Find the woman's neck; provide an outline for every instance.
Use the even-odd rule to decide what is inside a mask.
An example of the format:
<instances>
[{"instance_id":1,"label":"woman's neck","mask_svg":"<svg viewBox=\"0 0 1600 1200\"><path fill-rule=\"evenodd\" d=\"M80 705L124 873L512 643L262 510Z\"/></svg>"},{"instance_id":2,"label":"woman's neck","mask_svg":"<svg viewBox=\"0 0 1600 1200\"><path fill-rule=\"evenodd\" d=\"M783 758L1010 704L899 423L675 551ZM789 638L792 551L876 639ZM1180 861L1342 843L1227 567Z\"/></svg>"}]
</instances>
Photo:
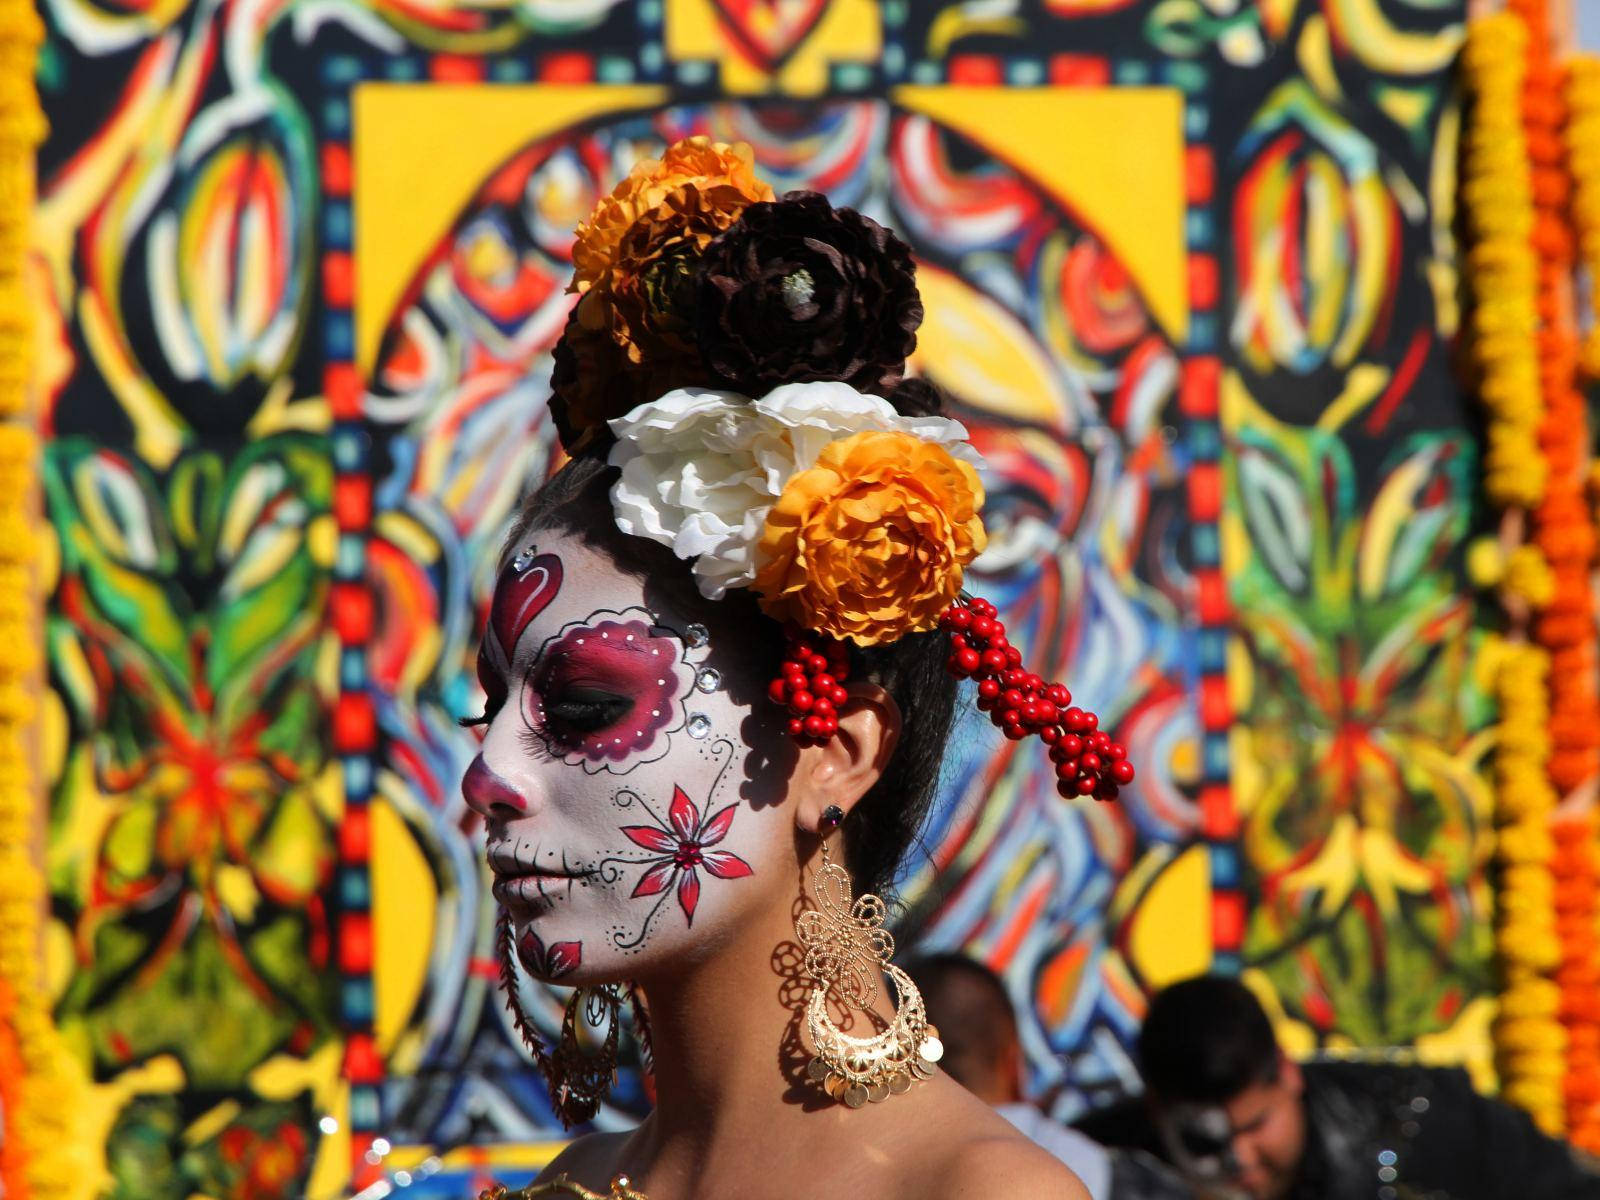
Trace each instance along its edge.
<instances>
[{"instance_id":1,"label":"woman's neck","mask_svg":"<svg viewBox=\"0 0 1600 1200\"><path fill-rule=\"evenodd\" d=\"M821 1131L845 1116L847 1110L828 1099L806 1075L811 1053L804 1036L805 1006L810 982L804 971L804 950L796 941L792 906L746 924L731 944L722 945L691 969L643 983L655 1061L656 1106L635 1143L642 1161L695 1177L727 1145L769 1144L774 1127L810 1122ZM887 1001L880 997L880 1011L888 1013Z\"/></svg>"}]
</instances>

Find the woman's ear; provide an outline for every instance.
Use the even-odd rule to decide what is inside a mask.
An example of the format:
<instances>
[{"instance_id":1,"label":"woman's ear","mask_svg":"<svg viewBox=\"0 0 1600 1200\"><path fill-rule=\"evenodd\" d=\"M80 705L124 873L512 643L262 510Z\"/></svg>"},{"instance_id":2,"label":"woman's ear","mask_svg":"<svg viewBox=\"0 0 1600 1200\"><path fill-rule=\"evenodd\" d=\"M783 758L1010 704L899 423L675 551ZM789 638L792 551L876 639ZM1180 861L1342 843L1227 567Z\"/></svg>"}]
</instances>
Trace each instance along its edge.
<instances>
[{"instance_id":1,"label":"woman's ear","mask_svg":"<svg viewBox=\"0 0 1600 1200\"><path fill-rule=\"evenodd\" d=\"M791 780L791 794L798 797L794 815L798 827L813 833L820 831L823 811L833 805L846 815L881 777L893 753L901 728L901 713L893 698L879 685L867 683L847 684L848 700L837 710L838 732L823 743L801 749Z\"/></svg>"}]
</instances>

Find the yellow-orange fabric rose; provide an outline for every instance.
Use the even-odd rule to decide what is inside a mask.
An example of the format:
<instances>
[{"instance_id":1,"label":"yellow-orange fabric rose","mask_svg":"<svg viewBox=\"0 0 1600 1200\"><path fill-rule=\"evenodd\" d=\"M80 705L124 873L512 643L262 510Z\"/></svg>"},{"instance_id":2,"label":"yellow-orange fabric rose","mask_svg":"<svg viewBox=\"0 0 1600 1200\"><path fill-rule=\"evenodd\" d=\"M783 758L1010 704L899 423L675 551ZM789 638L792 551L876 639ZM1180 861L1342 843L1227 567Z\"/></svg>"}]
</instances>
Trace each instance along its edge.
<instances>
[{"instance_id":1,"label":"yellow-orange fabric rose","mask_svg":"<svg viewBox=\"0 0 1600 1200\"><path fill-rule=\"evenodd\" d=\"M662 206L676 192L688 188L701 193L698 206L727 215L721 228L728 227L748 203L775 198L771 187L755 176L752 152L746 143L730 145L699 136L680 140L667 148L660 160L643 160L597 205L589 220L578 226L573 253L575 272L570 291L584 292L597 284L603 285L618 260L623 240L636 224Z\"/></svg>"},{"instance_id":2,"label":"yellow-orange fabric rose","mask_svg":"<svg viewBox=\"0 0 1600 1200\"><path fill-rule=\"evenodd\" d=\"M933 628L940 614L959 595L964 569L987 544L980 513L984 493L975 470L943 447L907 433L868 431L829 443L811 468L792 477L768 515L759 546L759 566L754 586L768 615L838 639L848 638L863 646L896 640L905 633Z\"/></svg>"}]
</instances>

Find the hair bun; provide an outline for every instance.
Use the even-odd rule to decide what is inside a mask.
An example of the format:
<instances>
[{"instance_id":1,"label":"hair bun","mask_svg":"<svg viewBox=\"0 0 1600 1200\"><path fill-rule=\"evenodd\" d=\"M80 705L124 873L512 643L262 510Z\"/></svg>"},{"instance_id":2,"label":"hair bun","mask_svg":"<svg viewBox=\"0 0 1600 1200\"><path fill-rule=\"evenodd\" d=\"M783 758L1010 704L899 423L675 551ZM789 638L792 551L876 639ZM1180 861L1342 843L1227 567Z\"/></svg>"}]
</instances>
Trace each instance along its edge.
<instances>
[{"instance_id":1,"label":"hair bun","mask_svg":"<svg viewBox=\"0 0 1600 1200\"><path fill-rule=\"evenodd\" d=\"M887 398L900 415L908 417L941 416L946 406L945 394L937 385L920 376L910 376L900 381L891 392Z\"/></svg>"}]
</instances>

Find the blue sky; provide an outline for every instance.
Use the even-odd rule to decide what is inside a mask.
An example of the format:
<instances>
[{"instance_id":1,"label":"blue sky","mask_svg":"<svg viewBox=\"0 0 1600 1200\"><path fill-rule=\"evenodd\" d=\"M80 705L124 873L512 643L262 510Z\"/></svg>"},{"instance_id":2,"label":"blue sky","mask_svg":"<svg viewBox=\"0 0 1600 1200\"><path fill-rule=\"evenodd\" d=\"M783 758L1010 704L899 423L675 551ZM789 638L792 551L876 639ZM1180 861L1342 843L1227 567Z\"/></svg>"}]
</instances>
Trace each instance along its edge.
<instances>
[{"instance_id":1,"label":"blue sky","mask_svg":"<svg viewBox=\"0 0 1600 1200\"><path fill-rule=\"evenodd\" d=\"M1600 52L1600 0L1572 0L1576 18L1577 40L1581 47L1591 52Z\"/></svg>"}]
</instances>

